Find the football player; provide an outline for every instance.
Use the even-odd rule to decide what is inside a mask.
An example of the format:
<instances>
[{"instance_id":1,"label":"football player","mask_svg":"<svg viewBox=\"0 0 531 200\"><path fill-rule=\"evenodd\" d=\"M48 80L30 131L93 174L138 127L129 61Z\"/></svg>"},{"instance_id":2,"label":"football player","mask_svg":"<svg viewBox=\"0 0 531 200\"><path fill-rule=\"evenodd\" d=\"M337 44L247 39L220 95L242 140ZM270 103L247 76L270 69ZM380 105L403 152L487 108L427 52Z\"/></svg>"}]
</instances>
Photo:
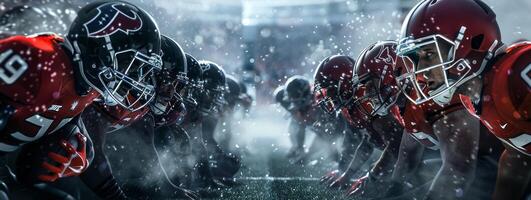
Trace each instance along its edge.
<instances>
[{"instance_id":1,"label":"football player","mask_svg":"<svg viewBox=\"0 0 531 200\"><path fill-rule=\"evenodd\" d=\"M217 124L217 120L221 115L222 109L225 103L224 97L226 82L225 72L219 65L210 61L199 61L199 65L201 72L201 77L197 82L197 87L191 88L187 91L187 95L192 96L196 99L197 104L184 119L183 126L191 137L192 153L195 160L194 173L192 177L192 183L194 188L203 189L226 187L222 183L215 179L211 169L212 158L220 156L224 158L228 155L221 153L220 148L213 136ZM239 159L235 158L233 159L228 159L235 170L239 170Z\"/></svg>"},{"instance_id":2,"label":"football player","mask_svg":"<svg viewBox=\"0 0 531 200\"><path fill-rule=\"evenodd\" d=\"M241 108L243 109L244 113L248 112L252 103L253 99L246 91L245 85L234 77L230 75L226 75L226 92L224 96L226 102L227 102L223 110L221 125L223 126L223 132L219 133L220 139L219 143L222 148L226 150L230 150L231 149L230 145L233 133L232 132L233 125L235 116L235 112Z\"/></svg>"},{"instance_id":3,"label":"football player","mask_svg":"<svg viewBox=\"0 0 531 200\"><path fill-rule=\"evenodd\" d=\"M71 26L65 38L52 34L25 36L13 36L0 40L0 64L2 68L0 75L1 107L2 113L0 127L2 134L0 141L0 152L9 153L30 142L38 147L40 139L49 137L56 141L58 145L44 145L51 148L31 151L31 156L26 156L19 162L26 164L17 170L24 172L20 179L29 179L34 182L36 177L41 181L53 181L60 177L76 176L86 170L91 160L87 155L91 155L92 147L88 136L80 119L80 113L95 100L101 101L108 105L118 105L126 109L135 111L144 108L154 97L154 83L153 74L161 69L162 64L160 56L160 35L156 24L148 14L141 9L129 3L117 1L92 3L82 8ZM27 166L42 166L41 170L25 171ZM132 102L125 98L130 96L137 100Z\"/></svg>"},{"instance_id":4,"label":"football player","mask_svg":"<svg viewBox=\"0 0 531 200\"><path fill-rule=\"evenodd\" d=\"M318 151L318 147L315 143L311 145L307 153L305 152L304 145L306 134L306 128L308 127L316 134L317 138L330 146L320 149L325 149L330 151L330 157L334 161L338 161L338 147L334 146L334 141L344 134L346 127L344 121L336 120L334 116L329 115L318 107L315 102L311 84L308 79L301 76L292 76L287 80L285 84L277 89L274 95L276 100L290 115L288 131L292 146L286 155L292 163L297 163L302 162L310 155Z\"/></svg>"},{"instance_id":5,"label":"football player","mask_svg":"<svg viewBox=\"0 0 531 200\"><path fill-rule=\"evenodd\" d=\"M344 105L352 103L352 73L355 64L355 60L347 56L336 55L324 59L318 66L314 75L314 95L317 103L323 112L329 114L329 116L338 120L346 120L339 112ZM321 182L329 186L346 186L349 178L342 179L343 181L337 181L347 170L357 151L359 155L356 162L360 165L364 163L372 152L372 147L366 143L362 143L362 135L357 127L349 126L352 124L347 124L350 131L345 133L338 168L327 173L321 178ZM356 169L348 169L351 171L356 171ZM356 168L356 166L351 167Z\"/></svg>"},{"instance_id":6,"label":"football player","mask_svg":"<svg viewBox=\"0 0 531 200\"><path fill-rule=\"evenodd\" d=\"M156 73L156 78L157 90L155 99L150 105L136 111L128 110L118 106L110 106L97 102L87 108L83 113L83 117L86 121L88 131L94 143L95 157L92 166L87 169L80 177L83 182L98 196L103 199L126 199L126 196L117 182L111 171L111 167L104 150L106 135L131 125L138 130L142 130L147 133L143 135L148 145L152 145L154 130L154 126L161 126L173 124L182 119L185 112L181 97L177 92L181 92L187 83L187 63L184 52L178 44L170 38L163 36L161 41L163 69ZM176 188L180 191L191 198L195 198L193 193L177 186ZM152 151L153 157L158 158L155 148L146 148ZM41 188L46 191L49 187Z\"/></svg>"},{"instance_id":7,"label":"football player","mask_svg":"<svg viewBox=\"0 0 531 200\"><path fill-rule=\"evenodd\" d=\"M209 163L212 176L228 187L235 184L232 178L238 171L240 167L240 160L239 156L232 152L229 146L232 127L232 120L234 112L237 106L250 104L252 102L246 102L251 99L245 94L240 94L240 83L233 77L229 75L226 75L226 85L223 96L224 101L218 110L220 112L218 117L206 117L203 122L202 134L209 151ZM222 129L217 133L226 138L215 140L219 138L214 138L216 130Z\"/></svg>"},{"instance_id":8,"label":"football player","mask_svg":"<svg viewBox=\"0 0 531 200\"><path fill-rule=\"evenodd\" d=\"M447 111L438 119L432 120L431 125L439 141L443 159L443 164L426 197L437 199L462 198L474 177L474 170L483 148L480 138L489 137L479 132L480 122L506 145L506 150L500 160L495 194L494 199L515 199L524 198L526 185L529 180L531 170L527 164L529 151L530 133L529 113L531 108L528 101L530 90L529 81L529 43L517 44L508 49L503 45L495 14L488 5L478 0L449 0L429 1L420 2L411 10L403 24L400 42L396 52L404 58L406 69L399 79L406 96L416 107L431 103ZM473 115L466 115L466 110L471 111Z\"/></svg>"},{"instance_id":9,"label":"football player","mask_svg":"<svg viewBox=\"0 0 531 200\"><path fill-rule=\"evenodd\" d=\"M184 51L176 42L164 35L161 41L163 69L156 74L156 84L157 88L154 101L148 106L136 111L125 110L120 107L101 104L95 104L83 113L91 138L93 138L96 155L94 159L94 165L82 174L81 178L100 198L107 199L126 198L125 195L112 174L110 163L107 159L104 151L105 139L107 134L121 129L130 125L135 124L134 128L138 130L151 129L155 126L155 123L160 125L173 123L184 115L185 111L182 103L182 99L178 93L186 86L187 82L186 71L187 73L187 63ZM151 145L150 134L145 134L146 140ZM157 152L151 152L155 157ZM151 147L146 149L154 150ZM152 124L150 127L146 124Z\"/></svg>"},{"instance_id":10,"label":"football player","mask_svg":"<svg viewBox=\"0 0 531 200\"><path fill-rule=\"evenodd\" d=\"M347 184L371 154L373 149L381 149L382 153L380 158L366 175L356 179L348 192L352 194L375 196L381 192L389 178L395 163L402 133L402 128L388 111L395 101L390 94L381 94L381 86L394 81L393 77L379 76L377 71L395 67L395 60L392 56L389 42L379 42L364 50L355 63L352 58L345 56L333 56L324 60L316 71L316 80L323 79L318 76L328 77L328 86L324 80L319 81L321 88L315 92L323 96L323 108L333 111L339 111L351 126L360 129L364 136L351 162L342 175L332 182L330 186L343 186ZM397 87L394 91L399 91ZM362 149L370 149L365 151Z\"/></svg>"}]
</instances>

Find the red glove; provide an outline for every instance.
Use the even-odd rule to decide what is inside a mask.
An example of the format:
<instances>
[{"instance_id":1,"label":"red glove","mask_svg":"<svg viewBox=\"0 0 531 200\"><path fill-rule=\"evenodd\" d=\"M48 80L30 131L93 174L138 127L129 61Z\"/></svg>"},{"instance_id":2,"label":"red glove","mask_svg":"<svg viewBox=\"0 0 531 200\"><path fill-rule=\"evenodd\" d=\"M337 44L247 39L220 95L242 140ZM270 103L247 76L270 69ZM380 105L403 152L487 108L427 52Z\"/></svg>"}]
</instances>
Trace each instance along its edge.
<instances>
[{"instance_id":1,"label":"red glove","mask_svg":"<svg viewBox=\"0 0 531 200\"><path fill-rule=\"evenodd\" d=\"M75 132L76 139L77 145L65 140L61 140L61 147L67 152L64 156L57 152L49 152L48 155L49 158L59 164L54 165L49 162L45 161L41 164L41 168L42 167L50 172L50 174L43 175L39 175L38 178L43 181L52 182L59 178L65 177L76 176L80 175L84 170L86 170L89 164L87 157L86 149L87 137L79 132Z\"/></svg>"},{"instance_id":2,"label":"red glove","mask_svg":"<svg viewBox=\"0 0 531 200\"><path fill-rule=\"evenodd\" d=\"M342 174L332 182L329 185L329 187L333 188L338 187L341 189L347 187L351 180L351 175L347 174L348 173L344 173Z\"/></svg>"},{"instance_id":3,"label":"red glove","mask_svg":"<svg viewBox=\"0 0 531 200\"><path fill-rule=\"evenodd\" d=\"M323 176L321 178L320 182L324 184L328 185L339 177L341 173L340 172L339 170L334 170L329 172L328 172Z\"/></svg>"},{"instance_id":4,"label":"red glove","mask_svg":"<svg viewBox=\"0 0 531 200\"><path fill-rule=\"evenodd\" d=\"M347 195L349 196L353 196L358 195L363 193L363 188L364 190L365 185L367 185L371 178L369 173L366 174L366 175L355 180L353 184L351 186L347 191Z\"/></svg>"}]
</instances>

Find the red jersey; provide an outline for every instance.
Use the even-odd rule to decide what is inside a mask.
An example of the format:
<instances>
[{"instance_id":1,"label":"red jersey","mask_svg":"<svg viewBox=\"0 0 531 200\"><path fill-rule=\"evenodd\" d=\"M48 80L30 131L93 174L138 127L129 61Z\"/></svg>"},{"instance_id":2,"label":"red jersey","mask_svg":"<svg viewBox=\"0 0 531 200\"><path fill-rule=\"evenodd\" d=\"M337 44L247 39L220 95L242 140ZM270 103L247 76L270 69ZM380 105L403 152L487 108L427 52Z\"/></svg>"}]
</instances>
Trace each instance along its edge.
<instances>
[{"instance_id":1,"label":"red jersey","mask_svg":"<svg viewBox=\"0 0 531 200\"><path fill-rule=\"evenodd\" d=\"M374 126L380 126L381 121L379 118L381 117L374 117L370 118L365 114L363 114L358 108L354 107L349 109L347 108L342 108L341 111L342 115L350 126L350 127L358 129L365 129L366 131L365 133L371 144L378 148L382 149L386 147L386 140L383 132L375 130Z\"/></svg>"},{"instance_id":2,"label":"red jersey","mask_svg":"<svg viewBox=\"0 0 531 200\"><path fill-rule=\"evenodd\" d=\"M114 106L108 106L102 103L98 102L94 104L94 105L99 112L106 116L108 123L111 126L107 128L107 132L112 132L128 126L140 119L149 111L149 107L147 106L143 108L136 111L132 111L122 107L118 105Z\"/></svg>"},{"instance_id":3,"label":"red jersey","mask_svg":"<svg viewBox=\"0 0 531 200\"><path fill-rule=\"evenodd\" d=\"M527 155L531 155L531 78L531 42L523 42L510 46L507 50L506 54L501 55L494 63L491 69L484 74L482 97L475 108L469 97L460 96L463 103L469 112L480 119L483 124L497 137L505 143ZM481 109L476 111L476 107Z\"/></svg>"},{"instance_id":4,"label":"red jersey","mask_svg":"<svg viewBox=\"0 0 531 200\"><path fill-rule=\"evenodd\" d=\"M0 40L0 103L3 107L8 106L14 108L13 114L9 116L6 127L0 131L0 151L7 152L13 151L23 144L34 141L57 130L79 114L99 96L97 92L91 89L87 95L80 95L76 90L76 80L74 74L74 64L61 45L64 40L56 35L40 35L36 36L15 36Z\"/></svg>"},{"instance_id":5,"label":"red jersey","mask_svg":"<svg viewBox=\"0 0 531 200\"><path fill-rule=\"evenodd\" d=\"M154 113L152 115L154 116L155 122L155 126L159 127L164 126L169 126L174 124L181 125L183 122L187 113L187 111L184 104L179 102L171 106L168 111L160 115L158 115Z\"/></svg>"}]
</instances>

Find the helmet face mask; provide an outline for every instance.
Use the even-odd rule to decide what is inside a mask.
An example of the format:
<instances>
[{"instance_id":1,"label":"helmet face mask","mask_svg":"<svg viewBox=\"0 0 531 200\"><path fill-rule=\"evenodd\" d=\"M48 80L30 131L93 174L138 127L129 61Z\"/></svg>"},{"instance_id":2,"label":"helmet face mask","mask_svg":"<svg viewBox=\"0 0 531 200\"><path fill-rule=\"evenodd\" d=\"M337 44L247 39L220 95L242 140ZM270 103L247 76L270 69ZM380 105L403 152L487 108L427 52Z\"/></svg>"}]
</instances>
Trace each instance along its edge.
<instances>
[{"instance_id":1,"label":"helmet face mask","mask_svg":"<svg viewBox=\"0 0 531 200\"><path fill-rule=\"evenodd\" d=\"M386 83L381 79L370 79L361 82L356 86L355 93L356 100L354 104L363 114L369 117L380 116L384 116L388 114L390 109L396 102L400 93L398 88L392 88L397 86L391 83Z\"/></svg>"},{"instance_id":2,"label":"helmet face mask","mask_svg":"<svg viewBox=\"0 0 531 200\"><path fill-rule=\"evenodd\" d=\"M407 98L412 102L416 104L421 104L430 100L438 98L442 95L446 95L451 91L455 91L455 88L470 78L472 68L468 60L464 59L455 60L456 56L456 51L463 37L466 28L462 27L455 41L453 41L442 35L431 35L417 39L405 38L400 41L397 49L397 53L402 59L405 70L402 70L402 74L397 79L399 84Z\"/></svg>"},{"instance_id":3,"label":"helmet face mask","mask_svg":"<svg viewBox=\"0 0 531 200\"><path fill-rule=\"evenodd\" d=\"M302 109L312 104L312 98L310 92L306 91L299 91L298 94L292 94L294 93L289 91L288 90L287 95L284 96L284 101L289 103L288 107L287 109L291 111Z\"/></svg>"},{"instance_id":4,"label":"helmet face mask","mask_svg":"<svg viewBox=\"0 0 531 200\"><path fill-rule=\"evenodd\" d=\"M340 113L342 108L349 105L352 101L352 79L353 71L356 61L351 57L344 55L332 55L322 60L315 70L314 79L315 83L313 88L316 103L320 106L323 111L333 117L337 117Z\"/></svg>"},{"instance_id":5,"label":"helmet face mask","mask_svg":"<svg viewBox=\"0 0 531 200\"><path fill-rule=\"evenodd\" d=\"M174 84L168 84L164 86L158 87L156 97L151 106L151 109L155 114L160 115L166 114L171 111L173 107L185 101L182 95L184 90L178 88L184 88L184 87L185 83L181 83L180 81L175 81Z\"/></svg>"},{"instance_id":6,"label":"helmet face mask","mask_svg":"<svg viewBox=\"0 0 531 200\"><path fill-rule=\"evenodd\" d=\"M199 111L205 115L216 114L220 114L223 108L226 103L224 96L226 84L226 76L224 70L217 64L210 61L200 61L199 65L202 72L203 87L201 92L197 94L198 96Z\"/></svg>"},{"instance_id":7,"label":"helmet face mask","mask_svg":"<svg viewBox=\"0 0 531 200\"><path fill-rule=\"evenodd\" d=\"M448 104L458 87L481 74L490 60L498 53L504 51L504 46L501 42L501 35L494 11L481 0L422 0L415 5L406 16L401 31L401 38L396 53L403 58L406 67L399 79L407 97L413 104L420 104L432 100L439 104ZM435 57L429 59L418 50L425 50L429 45Z\"/></svg>"},{"instance_id":8,"label":"helmet face mask","mask_svg":"<svg viewBox=\"0 0 531 200\"><path fill-rule=\"evenodd\" d=\"M163 105L168 108L174 105L182 103L184 100L183 96L185 93L185 89L188 83L188 80L186 76L182 76L180 73L176 78L168 76L169 77L156 77L159 78L164 78L170 81L164 81L167 83L160 85L158 85L157 89L157 93L155 98L154 103Z\"/></svg>"},{"instance_id":9,"label":"helmet face mask","mask_svg":"<svg viewBox=\"0 0 531 200\"><path fill-rule=\"evenodd\" d=\"M187 83L179 93L183 99L185 105L188 110L194 110L198 108L198 103L200 95L203 93L204 87L204 81L201 79L202 75L202 71L200 66L197 60L191 55L186 53L185 55L187 64L187 73L186 75Z\"/></svg>"},{"instance_id":10,"label":"helmet face mask","mask_svg":"<svg viewBox=\"0 0 531 200\"><path fill-rule=\"evenodd\" d=\"M164 35L163 34L161 43L162 57L163 69L159 71L156 76L157 82L157 87L156 96L152 104L150 105L153 112L158 115L168 115L174 109L182 103L183 103L184 88L188 85L189 80L187 76L188 72L188 66L186 56L179 44L172 39Z\"/></svg>"},{"instance_id":11,"label":"helmet face mask","mask_svg":"<svg viewBox=\"0 0 531 200\"><path fill-rule=\"evenodd\" d=\"M345 84L344 81L339 81L338 86L332 86L325 88L323 88L318 85L315 86L315 96L317 105L326 113L334 117L340 114L342 107L348 107L353 102L353 98L352 98L350 93L348 94L342 94L339 88L345 87L341 84Z\"/></svg>"},{"instance_id":12,"label":"helmet face mask","mask_svg":"<svg viewBox=\"0 0 531 200\"><path fill-rule=\"evenodd\" d=\"M371 45L364 50L357 59L358 61L355 67L355 72L352 78L352 91L354 98L351 110L356 110L361 114L363 118L369 119L376 116L384 116L388 115L391 108L397 101L401 93L401 89L397 81L396 76L403 68L402 59L396 55L397 41L380 41Z\"/></svg>"},{"instance_id":13,"label":"helmet face mask","mask_svg":"<svg viewBox=\"0 0 531 200\"><path fill-rule=\"evenodd\" d=\"M333 97L336 93L333 87L327 88L322 88L318 86L315 87L316 102L324 112L331 115L335 115L340 108L341 107L339 101L334 98Z\"/></svg>"},{"instance_id":14,"label":"helmet face mask","mask_svg":"<svg viewBox=\"0 0 531 200\"><path fill-rule=\"evenodd\" d=\"M77 65L74 73L85 81L78 87L85 92L92 88L101 94L105 104L112 106L117 105L132 111L136 111L145 107L154 99L156 83L154 74L162 69L161 50L161 36L157 25L153 18L143 10L130 3L121 1L107 1L103 2L94 2L87 5L80 10L76 18L72 23L66 37L66 44L72 51L72 56Z\"/></svg>"},{"instance_id":15,"label":"helmet face mask","mask_svg":"<svg viewBox=\"0 0 531 200\"><path fill-rule=\"evenodd\" d=\"M221 112L221 110L226 103L224 99L224 88L219 87L219 88L208 89L204 90L202 94L200 94L199 110L204 114L210 114L217 113Z\"/></svg>"},{"instance_id":16,"label":"helmet face mask","mask_svg":"<svg viewBox=\"0 0 531 200\"><path fill-rule=\"evenodd\" d=\"M185 104L187 108L192 109L192 110L197 108L198 104L199 104L197 100L200 96L203 90L203 82L201 81L197 81L193 80L192 82L191 80L183 90L183 101Z\"/></svg>"},{"instance_id":17,"label":"helmet face mask","mask_svg":"<svg viewBox=\"0 0 531 200\"><path fill-rule=\"evenodd\" d=\"M98 77L104 90L106 96L105 97L107 102L112 102L127 109L135 111L144 107L154 99L155 95L155 85L154 72L161 70L161 57L155 54L148 56L138 51L131 49L111 54L111 58L113 61L113 67L107 67L103 70L99 72Z\"/></svg>"}]
</instances>

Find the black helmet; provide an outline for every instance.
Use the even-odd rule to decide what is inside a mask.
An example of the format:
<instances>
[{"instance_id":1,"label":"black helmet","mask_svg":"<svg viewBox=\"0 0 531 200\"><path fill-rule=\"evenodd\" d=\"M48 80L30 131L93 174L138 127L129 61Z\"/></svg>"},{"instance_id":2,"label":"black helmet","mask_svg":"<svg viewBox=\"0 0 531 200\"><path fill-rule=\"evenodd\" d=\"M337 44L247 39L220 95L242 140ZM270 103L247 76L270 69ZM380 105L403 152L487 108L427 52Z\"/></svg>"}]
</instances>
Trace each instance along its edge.
<instances>
[{"instance_id":1,"label":"black helmet","mask_svg":"<svg viewBox=\"0 0 531 200\"><path fill-rule=\"evenodd\" d=\"M287 108L289 110L294 110L303 108L311 105L312 101L312 97L311 86L309 80L301 76L292 76L286 81L285 86L285 94L282 99L289 104Z\"/></svg>"},{"instance_id":2,"label":"black helmet","mask_svg":"<svg viewBox=\"0 0 531 200\"><path fill-rule=\"evenodd\" d=\"M284 89L284 85L282 85L278 86L273 92L273 96L276 104L277 103L282 103L284 98L284 94L285 90Z\"/></svg>"},{"instance_id":3,"label":"black helmet","mask_svg":"<svg viewBox=\"0 0 531 200\"><path fill-rule=\"evenodd\" d=\"M188 78L188 83L183 92L183 98L186 108L190 111L196 109L198 104L196 98L197 100L199 96L203 90L203 86L202 73L201 68L198 62L194 57L189 54L186 54L186 58L188 70L187 76Z\"/></svg>"},{"instance_id":4,"label":"black helmet","mask_svg":"<svg viewBox=\"0 0 531 200\"><path fill-rule=\"evenodd\" d=\"M238 80L234 77L230 75L226 75L226 86L225 93L224 97L228 105L228 106L232 106L236 105L240 97L241 91L240 84Z\"/></svg>"},{"instance_id":5,"label":"black helmet","mask_svg":"<svg viewBox=\"0 0 531 200\"><path fill-rule=\"evenodd\" d=\"M248 90L246 85L243 81L239 81L240 89L240 93L243 94L247 94Z\"/></svg>"},{"instance_id":6,"label":"black helmet","mask_svg":"<svg viewBox=\"0 0 531 200\"><path fill-rule=\"evenodd\" d=\"M130 110L137 110L142 108L152 101L155 95L155 84L154 73L162 68L160 40L161 36L158 28L151 16L141 9L129 3L121 1L105 1L88 4L79 11L66 36L68 46L73 50L74 61L78 63L76 74L84 79L88 87L92 88L100 93L108 105L120 105Z\"/></svg>"},{"instance_id":7,"label":"black helmet","mask_svg":"<svg viewBox=\"0 0 531 200\"><path fill-rule=\"evenodd\" d=\"M226 103L223 98L226 82L225 73L223 69L218 65L210 61L199 61L202 73L203 81L203 87L204 89L198 103L200 111L204 114L209 114L219 108Z\"/></svg>"},{"instance_id":8,"label":"black helmet","mask_svg":"<svg viewBox=\"0 0 531 200\"><path fill-rule=\"evenodd\" d=\"M162 53L163 69L156 74L157 91L155 99L151 105L152 110L156 115L161 115L171 110L170 108L174 105L182 104L182 98L181 93L188 82L187 71L188 71L187 66L186 57L184 52L177 42L168 37L163 35L161 42Z\"/></svg>"},{"instance_id":9,"label":"black helmet","mask_svg":"<svg viewBox=\"0 0 531 200\"><path fill-rule=\"evenodd\" d=\"M285 87L284 85L280 85L274 90L273 95L275 103L277 103L279 104L286 109L288 108L289 104L284 98L286 96L285 91Z\"/></svg>"}]
</instances>

